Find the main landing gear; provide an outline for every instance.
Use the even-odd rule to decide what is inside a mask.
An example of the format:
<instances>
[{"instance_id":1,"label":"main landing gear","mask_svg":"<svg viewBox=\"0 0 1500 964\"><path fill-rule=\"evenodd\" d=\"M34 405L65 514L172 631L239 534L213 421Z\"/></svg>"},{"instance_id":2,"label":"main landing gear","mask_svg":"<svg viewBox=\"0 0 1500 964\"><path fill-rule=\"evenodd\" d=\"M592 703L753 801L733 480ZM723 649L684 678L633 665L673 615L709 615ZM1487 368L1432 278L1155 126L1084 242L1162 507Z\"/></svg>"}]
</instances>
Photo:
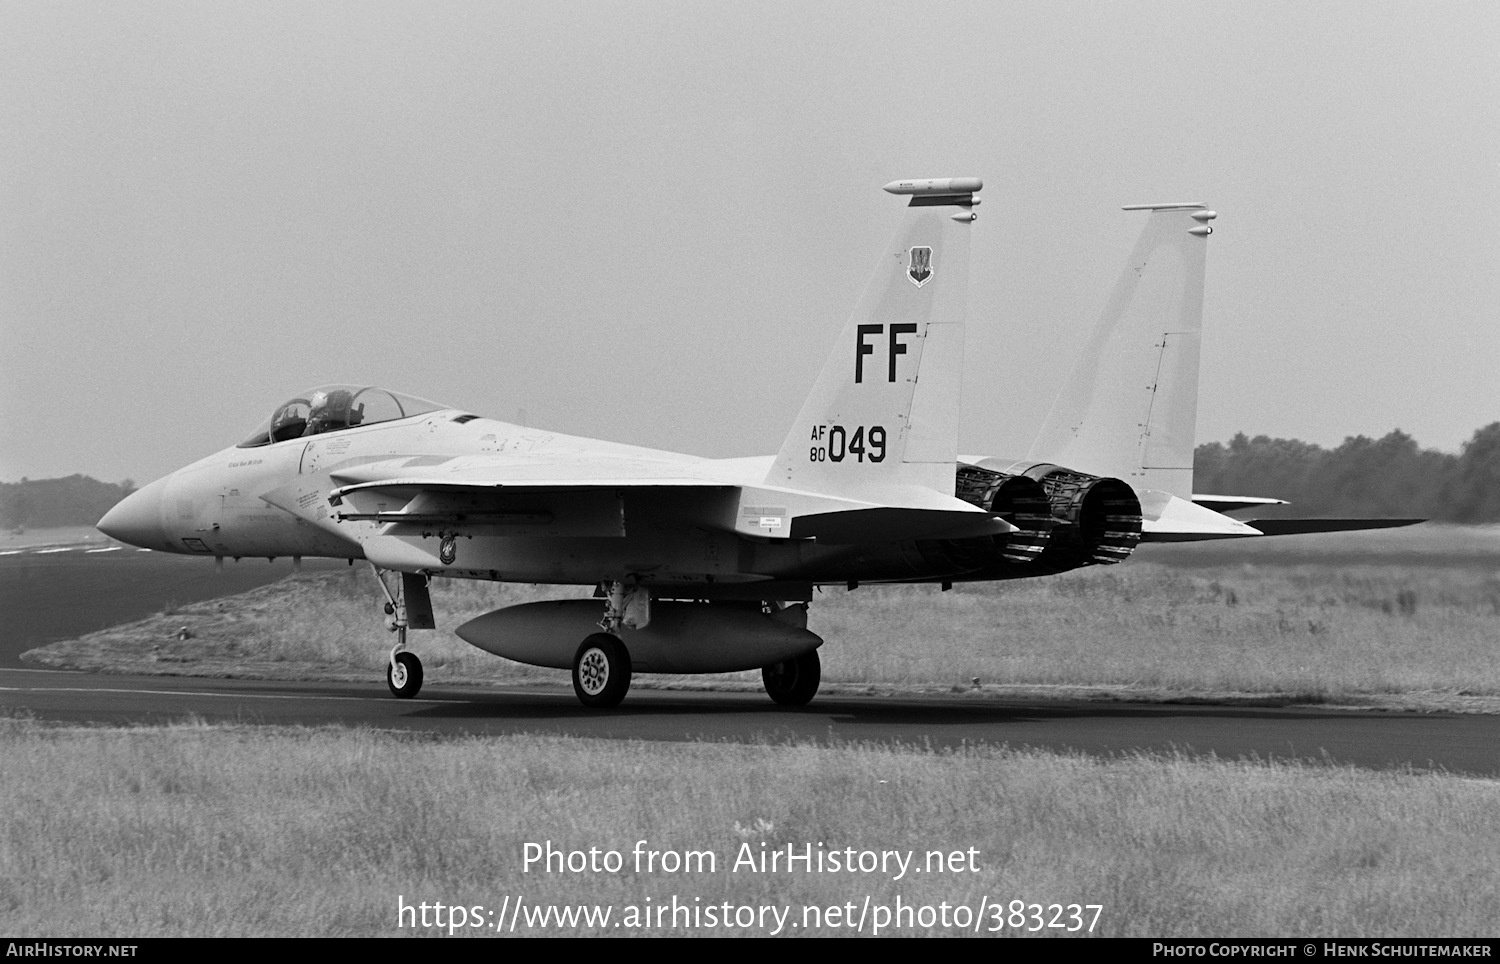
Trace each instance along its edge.
<instances>
[{"instance_id":1,"label":"main landing gear","mask_svg":"<svg viewBox=\"0 0 1500 964\"><path fill-rule=\"evenodd\" d=\"M601 631L590 635L577 647L572 660L572 682L577 699L586 707L603 709L618 706L629 690L633 666L630 652L622 640L623 630L644 630L651 621L651 600L649 590L628 577L624 580L604 580L597 593L605 602L605 612L598 624ZM815 648L796 656L764 667L761 674L767 694L780 706L797 707L806 705L815 697L821 681L821 663ZM725 612L722 623L708 623L727 633L741 632L740 641L746 648L765 644L759 628L736 620L757 618L745 615L742 609ZM807 606L789 603L765 603L760 618L770 618L799 630L806 630ZM691 635L674 637L673 645L693 646L701 642ZM728 660L718 669L735 670L746 668L745 663ZM701 665L697 672L715 671ZM812 641L817 637L804 633Z\"/></svg>"},{"instance_id":2,"label":"main landing gear","mask_svg":"<svg viewBox=\"0 0 1500 964\"><path fill-rule=\"evenodd\" d=\"M415 698L422 686L424 677L422 664L417 655L406 650L408 628L436 628L425 576L409 573L389 573L396 577L394 593L387 579L387 572L371 564L386 598L384 609L387 616L387 629L397 634L397 641L390 652L386 674L388 686L393 696L403 699Z\"/></svg>"},{"instance_id":3,"label":"main landing gear","mask_svg":"<svg viewBox=\"0 0 1500 964\"><path fill-rule=\"evenodd\" d=\"M605 612L598 625L603 632L592 634L583 641L574 655L572 677L575 694L583 705L590 708L612 708L622 701L630 686L632 669L629 653L619 635L622 628L643 629L650 623L650 590L636 584L634 577L623 581L609 580L602 581L598 590L605 600Z\"/></svg>"},{"instance_id":4,"label":"main landing gear","mask_svg":"<svg viewBox=\"0 0 1500 964\"><path fill-rule=\"evenodd\" d=\"M780 706L799 707L808 704L817 693L821 680L821 664L817 650L813 649L794 657L762 668L762 678L765 691ZM765 614L803 630L807 628L808 606L804 604L763 602Z\"/></svg>"},{"instance_id":5,"label":"main landing gear","mask_svg":"<svg viewBox=\"0 0 1500 964\"><path fill-rule=\"evenodd\" d=\"M768 666L762 669L763 684L768 695L778 704L784 706L804 706L812 700L819 688L821 677L820 659L816 650L811 650L797 657Z\"/></svg>"},{"instance_id":6,"label":"main landing gear","mask_svg":"<svg viewBox=\"0 0 1500 964\"><path fill-rule=\"evenodd\" d=\"M607 633L596 633L585 639L575 655L572 673L573 687L578 698L584 706L592 708L612 708L621 702L629 689L631 678L631 664L628 652L620 639Z\"/></svg>"}]
</instances>

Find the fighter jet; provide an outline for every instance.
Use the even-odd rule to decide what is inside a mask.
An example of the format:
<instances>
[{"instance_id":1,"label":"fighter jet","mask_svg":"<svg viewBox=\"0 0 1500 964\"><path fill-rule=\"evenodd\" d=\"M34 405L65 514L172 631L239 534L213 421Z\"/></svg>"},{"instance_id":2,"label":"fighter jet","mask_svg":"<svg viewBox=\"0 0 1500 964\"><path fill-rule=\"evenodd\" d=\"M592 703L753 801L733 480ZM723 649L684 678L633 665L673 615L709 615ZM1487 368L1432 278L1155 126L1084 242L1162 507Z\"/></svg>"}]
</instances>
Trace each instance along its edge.
<instances>
[{"instance_id":1,"label":"fighter jet","mask_svg":"<svg viewBox=\"0 0 1500 964\"><path fill-rule=\"evenodd\" d=\"M376 573L394 643L386 678L395 697L412 698L422 688L422 662L407 647L407 630L436 628L428 582L439 577L594 587L592 596L509 606L468 621L456 633L476 647L524 663L571 670L575 694L586 707L612 707L624 698L634 673L711 673L761 669L766 692L780 705L803 706L819 689L821 638L807 629L808 607L818 586L1012 579L1124 561L1141 541L1260 536L1261 530L1199 504L1190 491L1204 251L1214 214L1200 204L1145 205L1149 223L1070 385L1026 459L958 455L957 447L970 242L982 183L975 177L891 181L883 190L907 201L903 219L777 454L761 458L710 459L528 428L374 386L326 385L284 400L248 438L132 493L98 523L105 534L143 548L211 557L330 557L366 561ZM1240 508L1270 501L1217 497L1219 507Z\"/></svg>"}]
</instances>

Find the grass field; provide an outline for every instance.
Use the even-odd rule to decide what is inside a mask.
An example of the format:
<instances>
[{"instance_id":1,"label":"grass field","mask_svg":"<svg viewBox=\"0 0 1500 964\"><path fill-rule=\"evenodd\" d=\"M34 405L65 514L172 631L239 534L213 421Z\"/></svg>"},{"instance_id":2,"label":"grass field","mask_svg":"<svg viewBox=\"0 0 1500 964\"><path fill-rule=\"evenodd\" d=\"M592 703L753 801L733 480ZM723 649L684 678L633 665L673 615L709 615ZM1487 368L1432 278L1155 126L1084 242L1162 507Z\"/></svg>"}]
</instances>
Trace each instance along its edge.
<instances>
[{"instance_id":1,"label":"grass field","mask_svg":"<svg viewBox=\"0 0 1500 964\"><path fill-rule=\"evenodd\" d=\"M58 729L0 721L0 921L10 934L177 936L446 934L437 916L399 918L400 902L464 907L460 936L493 934L491 915L524 902L516 934L773 934L777 917L748 918L738 908L778 909L784 934L870 934L883 917L886 934L1091 933L1102 936L1470 936L1495 934L1500 894L1500 783L1423 775L1144 757L1108 761L991 749L942 753L874 746L667 744L526 737L446 741L370 731L192 727L122 731ZM890 861L884 870L757 870L760 854L795 852L906 853L921 873ZM621 864L567 864L525 863L526 845L621 855ZM534 915L583 906L610 909L612 923L541 921ZM729 906L738 915L727 928L706 922L702 909ZM673 904L700 912L652 920L644 911ZM650 865L632 859L639 842L659 855ZM712 855L672 867L666 853ZM1099 906L1069 921L1070 904Z\"/></svg>"},{"instance_id":2,"label":"grass field","mask_svg":"<svg viewBox=\"0 0 1500 964\"><path fill-rule=\"evenodd\" d=\"M13 530L0 530L0 551L48 546L80 545L85 544L107 544L113 541L92 526L72 526L66 527Z\"/></svg>"}]
</instances>

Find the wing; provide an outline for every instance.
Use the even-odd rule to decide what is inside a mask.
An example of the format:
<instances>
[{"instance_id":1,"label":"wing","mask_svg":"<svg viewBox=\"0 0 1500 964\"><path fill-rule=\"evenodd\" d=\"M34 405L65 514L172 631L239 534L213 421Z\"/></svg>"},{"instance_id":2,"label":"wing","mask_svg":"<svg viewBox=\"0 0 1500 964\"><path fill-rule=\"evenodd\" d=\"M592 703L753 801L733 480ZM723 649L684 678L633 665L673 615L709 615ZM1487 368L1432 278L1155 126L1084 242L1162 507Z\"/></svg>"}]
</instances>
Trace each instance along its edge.
<instances>
[{"instance_id":1,"label":"wing","mask_svg":"<svg viewBox=\"0 0 1500 964\"><path fill-rule=\"evenodd\" d=\"M391 526L384 535L415 535L435 527L478 529L495 536L626 536L627 504L650 495L665 495L677 502L680 522L771 538L811 539L842 544L915 538L968 538L1009 533L1015 528L994 515L958 500L916 490L875 494L876 501L856 500L775 487L734 485L689 478L621 478L584 482L562 478L523 482L465 482L412 478L400 478L339 486L329 496L338 522L364 521Z\"/></svg>"},{"instance_id":2,"label":"wing","mask_svg":"<svg viewBox=\"0 0 1500 964\"><path fill-rule=\"evenodd\" d=\"M835 544L926 538L972 538L1010 533L1015 528L993 513L926 487L897 485L867 488L854 497L746 482L716 460L624 459L600 455L579 458L519 459L503 456L464 457L438 464L405 458L372 461L305 476L261 496L265 501L379 555L382 539L423 539L454 531L473 536L624 538L632 525L660 526L665 518L673 528L699 527L772 540L809 539Z\"/></svg>"}]
</instances>

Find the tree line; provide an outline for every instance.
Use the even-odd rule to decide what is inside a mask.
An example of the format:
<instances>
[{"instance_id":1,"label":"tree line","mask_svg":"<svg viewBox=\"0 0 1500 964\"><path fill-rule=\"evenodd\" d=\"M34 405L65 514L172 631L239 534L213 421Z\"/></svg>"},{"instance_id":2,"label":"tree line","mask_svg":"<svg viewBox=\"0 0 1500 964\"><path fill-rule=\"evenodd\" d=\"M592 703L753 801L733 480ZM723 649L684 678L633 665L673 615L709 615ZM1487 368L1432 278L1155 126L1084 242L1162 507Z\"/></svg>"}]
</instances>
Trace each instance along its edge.
<instances>
[{"instance_id":1,"label":"tree line","mask_svg":"<svg viewBox=\"0 0 1500 964\"><path fill-rule=\"evenodd\" d=\"M120 483L107 483L79 474L64 478L33 480L23 478L18 483L0 483L0 529L45 528L95 524L107 511L136 488L132 480L126 480Z\"/></svg>"},{"instance_id":2,"label":"tree line","mask_svg":"<svg viewBox=\"0 0 1500 964\"><path fill-rule=\"evenodd\" d=\"M1194 490L1202 494L1279 497L1293 504L1259 513L1263 517L1418 517L1457 523L1500 523L1500 421L1477 430L1457 455L1421 448L1411 436L1396 430L1377 440L1362 436L1350 437L1333 450L1296 440L1238 434L1227 443L1208 443L1196 447Z\"/></svg>"}]
</instances>

